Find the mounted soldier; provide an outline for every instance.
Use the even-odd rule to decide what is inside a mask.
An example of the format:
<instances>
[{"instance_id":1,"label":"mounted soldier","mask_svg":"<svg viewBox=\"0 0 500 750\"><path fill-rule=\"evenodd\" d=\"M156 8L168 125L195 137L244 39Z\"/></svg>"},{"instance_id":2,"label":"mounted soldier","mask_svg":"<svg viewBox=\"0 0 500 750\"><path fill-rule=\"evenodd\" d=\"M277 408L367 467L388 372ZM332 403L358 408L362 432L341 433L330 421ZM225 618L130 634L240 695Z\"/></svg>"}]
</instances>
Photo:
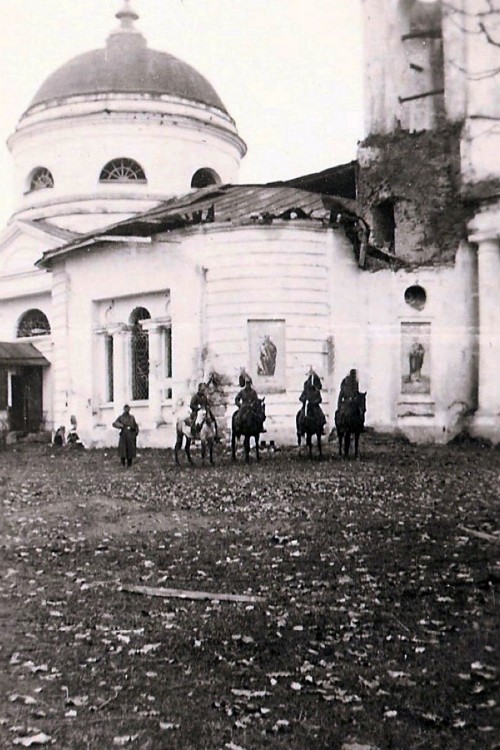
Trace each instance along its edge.
<instances>
[{"instance_id":1,"label":"mounted soldier","mask_svg":"<svg viewBox=\"0 0 500 750\"><path fill-rule=\"evenodd\" d=\"M200 383L196 392L191 399L190 404L191 413L190 417L191 429L191 435L192 439L196 439L198 436L198 431L196 425L197 415L200 410L205 410L213 423L215 428L215 440L218 441L218 429L216 420L212 410L211 404L207 392L207 385L204 383Z\"/></svg>"},{"instance_id":2,"label":"mounted soldier","mask_svg":"<svg viewBox=\"0 0 500 750\"><path fill-rule=\"evenodd\" d=\"M321 380L311 366L306 381L304 382L302 394L299 399L303 405L296 416L296 427L298 444L300 447L302 438L305 434L310 457L312 457L312 436L316 434L319 455L322 456L321 436L324 434L324 427L326 423L326 418L321 408L322 397L321 394L322 384Z\"/></svg>"},{"instance_id":3,"label":"mounted soldier","mask_svg":"<svg viewBox=\"0 0 500 750\"><path fill-rule=\"evenodd\" d=\"M356 369L351 369L349 373L341 382L337 406L337 410L341 411L344 405L349 402L359 394L359 384Z\"/></svg>"},{"instance_id":4,"label":"mounted soldier","mask_svg":"<svg viewBox=\"0 0 500 750\"><path fill-rule=\"evenodd\" d=\"M322 381L316 373L311 367L309 371L308 376L303 386L303 390L299 399L303 405L300 415L304 421L306 416L318 423L321 427L322 434L324 434L324 426L326 423L326 418L321 408L322 398L321 394L322 386Z\"/></svg>"},{"instance_id":5,"label":"mounted soldier","mask_svg":"<svg viewBox=\"0 0 500 750\"><path fill-rule=\"evenodd\" d=\"M249 460L250 446L250 437L254 437L257 461L259 458L259 438L260 434L266 432L264 428L264 423L266 419L264 398L260 399L257 394L253 386L251 377L245 371L241 371L239 379L240 387L243 380L244 385L235 397L235 403L238 409L233 415L232 420L232 431L231 436L232 458L236 460L236 442L240 436L244 435L244 442L245 456L247 463Z\"/></svg>"},{"instance_id":6,"label":"mounted soldier","mask_svg":"<svg viewBox=\"0 0 500 750\"><path fill-rule=\"evenodd\" d=\"M235 398L235 403L239 410L234 415L235 423L237 427L244 420L245 420L248 414L259 400L258 394L253 387L252 379L249 374L244 371L239 375L239 383L241 388Z\"/></svg>"}]
</instances>

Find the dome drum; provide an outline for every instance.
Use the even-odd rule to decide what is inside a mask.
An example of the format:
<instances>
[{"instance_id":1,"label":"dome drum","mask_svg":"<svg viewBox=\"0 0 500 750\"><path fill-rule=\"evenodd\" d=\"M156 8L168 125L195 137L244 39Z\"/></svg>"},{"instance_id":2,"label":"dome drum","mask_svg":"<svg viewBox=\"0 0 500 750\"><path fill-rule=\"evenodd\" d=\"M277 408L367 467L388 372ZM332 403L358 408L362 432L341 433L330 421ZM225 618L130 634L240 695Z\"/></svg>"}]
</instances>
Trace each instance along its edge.
<instances>
[{"instance_id":1,"label":"dome drum","mask_svg":"<svg viewBox=\"0 0 500 750\"><path fill-rule=\"evenodd\" d=\"M234 122L211 84L192 67L168 53L149 49L144 38L133 26L137 16L127 5L117 15L121 25L109 36L105 47L78 55L50 75L39 89L8 142L14 160L14 177L20 199L15 215L29 217L35 212L38 218L57 217L59 204L64 216L73 205L75 222L78 215L105 214L103 203L108 198L112 203L125 197L132 206L131 212L145 210L149 205L188 191L201 181L236 183L239 164L247 148L239 136ZM112 177L102 178L106 165L116 159L131 160L139 165L138 179L130 179L115 169ZM42 173L35 187L31 183L36 170L45 167L51 176Z\"/></svg>"}]
</instances>

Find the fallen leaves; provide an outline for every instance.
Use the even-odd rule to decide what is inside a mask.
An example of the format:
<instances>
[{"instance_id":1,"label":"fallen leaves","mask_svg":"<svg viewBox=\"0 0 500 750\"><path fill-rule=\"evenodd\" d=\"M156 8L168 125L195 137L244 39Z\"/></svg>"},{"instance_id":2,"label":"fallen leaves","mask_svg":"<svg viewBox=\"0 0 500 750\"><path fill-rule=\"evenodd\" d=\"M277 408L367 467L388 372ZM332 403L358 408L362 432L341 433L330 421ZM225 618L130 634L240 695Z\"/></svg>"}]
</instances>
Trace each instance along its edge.
<instances>
[{"instance_id":1,"label":"fallen leaves","mask_svg":"<svg viewBox=\"0 0 500 750\"><path fill-rule=\"evenodd\" d=\"M206 746L245 750L268 743L293 748L328 746L351 750L376 750L390 741L395 748L437 739L452 750L490 740L495 697L493 594L497 581L491 541L465 532L474 528L495 535L487 485L475 466L490 461L483 453L473 458L444 449L401 448L392 444L358 464L335 461L305 466L285 451L249 468L224 463L209 472L171 472L165 453L146 452L127 479L100 453L91 452L49 476L42 456L37 458L37 473L28 480L11 470L4 539L7 555L1 592L19 613L18 627L4 651L11 699L0 722L2 746L41 734L29 725L44 715L46 735L67 748L77 736L83 748L97 746L86 734L93 723L107 734L99 746L141 746L147 737L154 746L182 744L191 724L206 732ZM227 605L218 592L242 592L242 606ZM127 596L122 587L139 584L141 596ZM444 455L452 457L450 470L438 465ZM158 590L197 596L148 595ZM457 514L466 525L457 535ZM446 485L440 484L443 471L450 471Z\"/></svg>"}]
</instances>

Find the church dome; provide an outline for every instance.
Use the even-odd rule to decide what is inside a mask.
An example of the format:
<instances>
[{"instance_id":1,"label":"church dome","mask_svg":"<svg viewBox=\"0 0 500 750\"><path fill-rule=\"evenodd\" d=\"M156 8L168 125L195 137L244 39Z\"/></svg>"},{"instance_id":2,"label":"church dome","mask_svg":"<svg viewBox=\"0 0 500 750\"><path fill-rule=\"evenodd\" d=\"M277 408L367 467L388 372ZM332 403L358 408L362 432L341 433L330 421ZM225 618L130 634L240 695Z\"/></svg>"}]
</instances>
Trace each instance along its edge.
<instances>
[{"instance_id":1,"label":"church dome","mask_svg":"<svg viewBox=\"0 0 500 750\"><path fill-rule=\"evenodd\" d=\"M227 114L226 109L213 87L201 74L188 64L168 53L149 49L143 35L134 28L133 23L138 17L126 2L124 8L116 14L121 23L120 27L109 36L105 48L93 50L74 57L50 75L40 87L29 106L27 112L40 105L49 105L71 97L116 94L144 95L153 97L168 96L191 101L216 108Z\"/></svg>"}]
</instances>

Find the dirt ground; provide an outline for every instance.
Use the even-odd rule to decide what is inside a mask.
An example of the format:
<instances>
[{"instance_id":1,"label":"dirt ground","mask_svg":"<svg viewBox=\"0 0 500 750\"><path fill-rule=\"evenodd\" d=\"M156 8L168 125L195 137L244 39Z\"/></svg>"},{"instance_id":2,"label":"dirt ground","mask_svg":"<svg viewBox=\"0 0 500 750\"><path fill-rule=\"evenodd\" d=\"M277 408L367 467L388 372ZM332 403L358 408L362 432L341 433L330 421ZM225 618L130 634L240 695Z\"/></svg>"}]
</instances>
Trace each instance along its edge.
<instances>
[{"instance_id":1,"label":"dirt ground","mask_svg":"<svg viewBox=\"0 0 500 750\"><path fill-rule=\"evenodd\" d=\"M131 470L120 467L115 450L72 452L27 443L0 453L1 528L0 748L50 746L62 750L106 750L116 747L146 750L282 750L500 749L498 705L498 619L500 450L472 442L440 447L417 447L380 436L364 435L361 461L338 459L329 445L325 461L310 461L297 449L264 454L260 463L232 465L229 454L219 447L215 467L196 466L176 468L171 451L143 451ZM135 585L255 597L244 601L159 597L129 591Z\"/></svg>"}]
</instances>

